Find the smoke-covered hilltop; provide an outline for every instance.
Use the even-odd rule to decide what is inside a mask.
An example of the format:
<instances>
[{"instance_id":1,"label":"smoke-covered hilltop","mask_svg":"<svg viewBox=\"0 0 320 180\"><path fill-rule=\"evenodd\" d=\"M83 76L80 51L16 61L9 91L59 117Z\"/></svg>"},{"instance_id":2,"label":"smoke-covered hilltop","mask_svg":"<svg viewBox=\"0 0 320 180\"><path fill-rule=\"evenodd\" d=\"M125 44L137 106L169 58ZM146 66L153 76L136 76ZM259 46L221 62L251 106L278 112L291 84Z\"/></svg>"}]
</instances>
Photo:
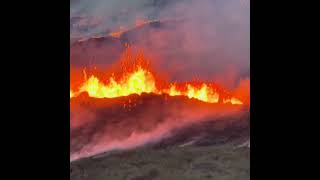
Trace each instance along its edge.
<instances>
[{"instance_id":1,"label":"smoke-covered hilltop","mask_svg":"<svg viewBox=\"0 0 320 180\"><path fill-rule=\"evenodd\" d=\"M130 29L132 29L126 39L123 37L118 40L113 40L113 43L98 44L88 43L88 47L84 41L80 49L71 46L71 55L76 54L76 56L71 56L71 65L76 66L80 64L100 66L107 66L116 60L124 47L120 44L125 40L137 47L143 49L152 61L151 63L159 66L159 68L165 69L174 80L184 80L192 78L207 79L219 81L230 88L237 86L240 80L249 78L250 74L250 13L249 0L190 0L168 1L149 1L139 0L135 1L99 0L82 0L72 4L70 17L71 39L83 39L93 37L107 37L110 33ZM147 28L136 28L137 21L158 20L163 22L163 26L155 26ZM164 24L176 21L168 27Z\"/></svg>"}]
</instances>

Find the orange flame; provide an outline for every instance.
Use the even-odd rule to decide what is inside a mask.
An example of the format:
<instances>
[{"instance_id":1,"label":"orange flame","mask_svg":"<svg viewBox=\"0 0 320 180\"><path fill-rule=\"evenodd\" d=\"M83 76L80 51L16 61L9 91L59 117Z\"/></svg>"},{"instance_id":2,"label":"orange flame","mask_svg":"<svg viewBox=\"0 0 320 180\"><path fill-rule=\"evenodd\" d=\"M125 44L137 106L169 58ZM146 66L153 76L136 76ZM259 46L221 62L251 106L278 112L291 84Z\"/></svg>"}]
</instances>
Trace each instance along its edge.
<instances>
[{"instance_id":1,"label":"orange flame","mask_svg":"<svg viewBox=\"0 0 320 180\"><path fill-rule=\"evenodd\" d=\"M132 94L136 94L140 95L143 93L166 94L170 96L185 96L191 99L192 98L202 101L210 103L220 103L243 104L243 102L237 98L229 95L222 91L218 91L216 87L211 84L213 83L182 83L178 85L176 84L170 84L161 88L157 87L156 82L157 82L155 76L146 68L140 65L136 65L132 71L126 72L122 75L120 79L116 79L113 75L109 77L107 83L102 82L99 78L92 74L88 79L86 73L84 69L84 81L80 87L78 91L70 90L70 98L76 97L79 94L83 92L87 92L90 97L99 98L111 98L131 95ZM142 61L143 56L137 58Z\"/></svg>"},{"instance_id":2,"label":"orange flame","mask_svg":"<svg viewBox=\"0 0 320 180\"><path fill-rule=\"evenodd\" d=\"M151 73L139 67L136 71L130 74L125 75L121 80L117 82L114 77L109 77L109 83L107 84L102 83L98 78L93 75L86 81L83 84L80 89L80 92L87 92L89 96L99 98L110 98L122 96L127 96L131 94L152 93L158 93L155 85L155 81Z\"/></svg>"},{"instance_id":3,"label":"orange flame","mask_svg":"<svg viewBox=\"0 0 320 180\"><path fill-rule=\"evenodd\" d=\"M70 98L74 97L74 94L72 90L70 90Z\"/></svg>"}]
</instances>

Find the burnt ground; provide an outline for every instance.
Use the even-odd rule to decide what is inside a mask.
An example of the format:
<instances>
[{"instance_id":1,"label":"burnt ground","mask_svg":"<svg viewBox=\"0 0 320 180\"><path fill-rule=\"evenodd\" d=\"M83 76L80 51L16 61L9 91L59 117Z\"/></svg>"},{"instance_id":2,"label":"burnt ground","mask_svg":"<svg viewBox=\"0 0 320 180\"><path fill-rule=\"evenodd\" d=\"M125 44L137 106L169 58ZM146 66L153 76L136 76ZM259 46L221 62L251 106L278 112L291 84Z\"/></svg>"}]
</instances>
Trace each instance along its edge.
<instances>
[{"instance_id":1,"label":"burnt ground","mask_svg":"<svg viewBox=\"0 0 320 180\"><path fill-rule=\"evenodd\" d=\"M240 113L232 114L228 113L222 116L204 116L209 119L188 123L187 125L171 129L170 136L164 137L157 141L129 150L112 150L102 154L98 154L71 162L70 175L71 179L79 179L142 180L159 180L163 179L167 180L208 179L236 179L238 180L250 178L250 149L246 147L239 148L238 146L250 138L250 117L248 108L240 109ZM162 96L148 95L141 96L132 96L123 98L107 99L99 99L98 102L93 103L97 113L100 106L104 117L113 117L112 119L100 121L99 125L85 130L85 132L93 132L97 131L103 132L109 125L115 128L118 136L124 139L129 132L141 128L147 131L152 131L153 127L149 124L156 124L162 122L163 114L168 114L165 109L178 109L179 112L185 109L192 109L196 112L206 112L202 109L213 109L218 107L214 105L180 97L175 97L169 100ZM82 149L79 145L84 142L83 146L90 145L90 142L83 141L83 137L71 130L71 148L75 151ZM85 97L71 101L71 111L79 104L84 104L86 109L93 106L90 98ZM121 104L129 99L137 105L128 109L119 108ZM122 122L126 117L130 117L130 123ZM148 115L152 114L151 118L147 118L147 124L143 115ZM119 127L125 127L131 125L131 128L124 128L119 131ZM119 118L115 118L117 114L122 114ZM223 108L231 109L231 105ZM87 122L84 126L89 127ZM101 129L97 127L106 127ZM140 118L134 119L135 116ZM127 113L119 113L122 111ZM114 135L109 137L117 137ZM109 128L109 133L112 133Z\"/></svg>"},{"instance_id":2,"label":"burnt ground","mask_svg":"<svg viewBox=\"0 0 320 180\"><path fill-rule=\"evenodd\" d=\"M233 145L227 144L222 145L200 146L172 147L163 149L143 148L130 151L119 152L105 156L95 157L84 159L71 163L70 176L72 180L82 180L86 179L95 180L105 179L112 180L178 180L207 179L224 180L222 179L246 180L250 179L250 154L248 148L243 148L235 149Z\"/></svg>"}]
</instances>

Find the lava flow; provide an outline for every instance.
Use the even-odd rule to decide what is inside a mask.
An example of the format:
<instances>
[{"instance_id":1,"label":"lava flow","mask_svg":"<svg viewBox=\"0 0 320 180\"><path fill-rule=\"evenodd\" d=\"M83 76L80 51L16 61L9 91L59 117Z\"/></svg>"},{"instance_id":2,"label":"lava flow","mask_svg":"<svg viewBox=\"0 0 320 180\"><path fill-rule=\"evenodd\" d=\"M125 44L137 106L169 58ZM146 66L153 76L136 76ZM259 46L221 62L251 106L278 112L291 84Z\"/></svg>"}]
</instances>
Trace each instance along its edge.
<instances>
[{"instance_id":1,"label":"lava flow","mask_svg":"<svg viewBox=\"0 0 320 180\"><path fill-rule=\"evenodd\" d=\"M210 103L221 103L225 104L229 103L234 104L244 104L241 100L235 97L223 90L217 85L212 83L198 82L170 83L164 82L160 82L148 68L148 67L143 65L143 62L146 62L143 55L131 56L131 51L126 51L125 56L126 60L132 60L133 57L135 63L132 68L123 68L120 78L117 78L113 75L104 81L93 74L88 79L85 69L84 72L84 81L78 89L79 90L70 89L70 98L75 97L85 91L90 97L99 98L112 98L126 96L133 94L141 95L142 93L165 94L172 96L186 96L191 99L191 98Z\"/></svg>"},{"instance_id":2,"label":"lava flow","mask_svg":"<svg viewBox=\"0 0 320 180\"><path fill-rule=\"evenodd\" d=\"M144 25L156 22L160 22L157 20L145 20L139 19L135 22L135 26L131 28L127 28L127 29L122 26L120 26L118 31L115 31L108 34L110 36L111 36L115 38L120 38L120 37L123 33L128 31L134 28L136 28L144 26Z\"/></svg>"}]
</instances>

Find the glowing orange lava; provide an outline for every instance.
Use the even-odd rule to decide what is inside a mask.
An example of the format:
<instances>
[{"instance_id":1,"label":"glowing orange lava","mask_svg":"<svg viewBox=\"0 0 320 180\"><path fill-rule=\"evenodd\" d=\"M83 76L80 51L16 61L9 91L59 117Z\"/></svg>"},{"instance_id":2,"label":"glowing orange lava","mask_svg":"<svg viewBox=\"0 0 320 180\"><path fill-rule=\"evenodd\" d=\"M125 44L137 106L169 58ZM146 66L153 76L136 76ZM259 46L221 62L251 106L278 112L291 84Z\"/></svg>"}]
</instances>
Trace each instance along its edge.
<instances>
[{"instance_id":1,"label":"glowing orange lava","mask_svg":"<svg viewBox=\"0 0 320 180\"><path fill-rule=\"evenodd\" d=\"M107 84L102 83L98 78L93 75L88 79L83 84L80 89L80 92L87 92L89 96L99 98L110 98L123 96L127 96L131 94L152 93L159 93L155 85L155 81L151 73L139 67L136 71L126 75L117 82L113 77L109 77L109 83Z\"/></svg>"},{"instance_id":2,"label":"glowing orange lava","mask_svg":"<svg viewBox=\"0 0 320 180\"><path fill-rule=\"evenodd\" d=\"M74 97L74 94L72 90L70 90L70 98Z\"/></svg>"},{"instance_id":3,"label":"glowing orange lava","mask_svg":"<svg viewBox=\"0 0 320 180\"><path fill-rule=\"evenodd\" d=\"M120 26L118 31L111 32L107 35L114 37L115 38L120 38L121 35L126 32L135 28L141 27L147 24L149 24L155 22L159 22L159 20L149 20L137 19L135 23L135 26L128 28L123 27L125 26Z\"/></svg>"},{"instance_id":4,"label":"glowing orange lava","mask_svg":"<svg viewBox=\"0 0 320 180\"><path fill-rule=\"evenodd\" d=\"M243 102L237 98L232 96L211 83L198 82L196 83L187 82L178 84L167 83L167 85L159 87L157 86L157 82L155 77L148 68L144 67L140 65L136 65L132 70L127 72L123 72L122 76L118 79L113 76L106 79L108 81L103 81L96 76L92 74L88 79L85 70L84 73L84 81L77 91L70 89L70 98L76 97L78 95L83 92L87 92L90 97L99 98L112 98L131 95L132 94L136 94L140 95L143 93L166 94L170 96L185 96L191 99L192 98L202 101L210 103L220 103L243 104ZM143 61L143 56L139 56L138 59ZM166 84L166 83L162 82L162 84ZM129 57L128 55L124 57Z\"/></svg>"}]
</instances>

